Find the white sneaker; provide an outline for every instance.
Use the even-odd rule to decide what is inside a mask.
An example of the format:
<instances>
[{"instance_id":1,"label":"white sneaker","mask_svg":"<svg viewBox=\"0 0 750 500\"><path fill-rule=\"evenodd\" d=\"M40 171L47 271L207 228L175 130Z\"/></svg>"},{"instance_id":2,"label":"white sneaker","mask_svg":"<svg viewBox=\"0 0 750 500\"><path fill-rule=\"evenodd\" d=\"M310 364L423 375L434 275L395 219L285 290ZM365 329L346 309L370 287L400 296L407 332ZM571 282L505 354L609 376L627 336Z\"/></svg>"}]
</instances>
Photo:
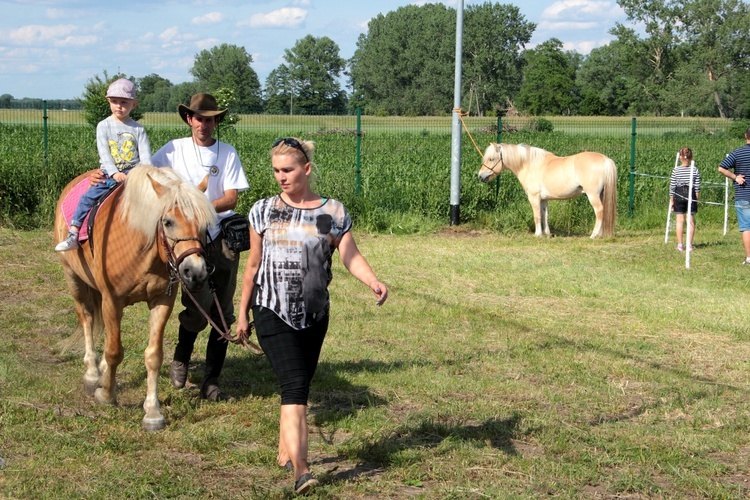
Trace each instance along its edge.
<instances>
[{"instance_id":1,"label":"white sneaker","mask_svg":"<svg viewBox=\"0 0 750 500\"><path fill-rule=\"evenodd\" d=\"M78 233L74 233L70 232L66 238L66 239L57 244L54 251L60 252L75 249L79 247L78 237Z\"/></svg>"},{"instance_id":2,"label":"white sneaker","mask_svg":"<svg viewBox=\"0 0 750 500\"><path fill-rule=\"evenodd\" d=\"M750 265L750 257L748 257L741 263L744 265Z\"/></svg>"}]
</instances>

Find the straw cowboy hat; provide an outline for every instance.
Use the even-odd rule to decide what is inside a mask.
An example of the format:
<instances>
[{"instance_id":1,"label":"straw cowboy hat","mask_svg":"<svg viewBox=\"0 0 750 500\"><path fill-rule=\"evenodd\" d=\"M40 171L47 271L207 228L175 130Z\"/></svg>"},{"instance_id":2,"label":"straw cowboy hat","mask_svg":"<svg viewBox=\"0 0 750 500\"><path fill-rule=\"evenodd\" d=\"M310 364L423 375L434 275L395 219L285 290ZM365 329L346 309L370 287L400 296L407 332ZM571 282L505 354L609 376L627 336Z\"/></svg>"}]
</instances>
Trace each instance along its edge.
<instances>
[{"instance_id":1,"label":"straw cowboy hat","mask_svg":"<svg viewBox=\"0 0 750 500\"><path fill-rule=\"evenodd\" d=\"M188 123L187 119L188 115L197 114L206 117L216 116L219 121L224 117L228 110L219 110L216 99L211 94L201 94L203 93L193 95L188 106L181 104L178 105L178 113L185 123Z\"/></svg>"}]
</instances>

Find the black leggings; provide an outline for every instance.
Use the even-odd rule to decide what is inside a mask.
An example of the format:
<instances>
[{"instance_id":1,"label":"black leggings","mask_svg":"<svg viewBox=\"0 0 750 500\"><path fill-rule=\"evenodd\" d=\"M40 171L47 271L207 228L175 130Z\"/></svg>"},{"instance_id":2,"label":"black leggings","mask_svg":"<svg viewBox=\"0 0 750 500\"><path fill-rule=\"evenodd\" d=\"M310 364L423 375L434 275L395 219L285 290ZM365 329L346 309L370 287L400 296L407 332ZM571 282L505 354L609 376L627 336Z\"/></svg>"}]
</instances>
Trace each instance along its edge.
<instances>
[{"instance_id":1,"label":"black leggings","mask_svg":"<svg viewBox=\"0 0 750 500\"><path fill-rule=\"evenodd\" d=\"M311 381L316 370L323 342L328 329L329 319L328 313L312 326L301 330L296 330L287 324L272 310L254 305L252 309L255 329L260 345L264 351L267 358L280 383L281 389L281 405L307 405Z\"/></svg>"}]
</instances>

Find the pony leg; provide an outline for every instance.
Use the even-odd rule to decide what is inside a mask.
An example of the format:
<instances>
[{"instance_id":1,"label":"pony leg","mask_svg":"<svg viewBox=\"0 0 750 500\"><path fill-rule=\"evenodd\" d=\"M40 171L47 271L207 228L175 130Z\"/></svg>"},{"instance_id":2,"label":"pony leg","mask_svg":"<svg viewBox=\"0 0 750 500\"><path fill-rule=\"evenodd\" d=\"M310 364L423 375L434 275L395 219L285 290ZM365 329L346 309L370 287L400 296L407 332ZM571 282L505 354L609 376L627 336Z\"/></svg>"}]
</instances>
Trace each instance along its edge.
<instances>
[{"instance_id":1,"label":"pony leg","mask_svg":"<svg viewBox=\"0 0 750 500\"><path fill-rule=\"evenodd\" d=\"M602 202L598 193L592 194L587 193L587 196L594 211L596 220L594 228L590 238L594 239L600 236L602 231L603 218L604 210L604 206Z\"/></svg>"},{"instance_id":2,"label":"pony leg","mask_svg":"<svg viewBox=\"0 0 750 500\"><path fill-rule=\"evenodd\" d=\"M541 202L538 198L529 196L528 198L532 208L534 218L535 226L535 236L542 236L541 211L541 207L540 209Z\"/></svg>"},{"instance_id":3,"label":"pony leg","mask_svg":"<svg viewBox=\"0 0 750 500\"><path fill-rule=\"evenodd\" d=\"M163 339L164 331L167 321L171 314L174 302L174 294L170 300L166 300L162 297L158 297L158 302L150 304L150 315L149 320L150 328L148 345L144 353L144 360L147 372L147 392L143 407L145 413L142 423L143 428L148 431L162 430L166 425L165 419L160 411L160 406L158 398L158 381L159 371L163 362Z\"/></svg>"},{"instance_id":4,"label":"pony leg","mask_svg":"<svg viewBox=\"0 0 750 500\"><path fill-rule=\"evenodd\" d=\"M84 391L87 395L92 396L99 385L101 373L97 365L98 363L94 338L94 331L100 324L100 315L98 310L101 304L101 299L99 294L76 276L69 266L63 260L63 266L68 287L75 302L75 308L79 323L83 331L84 347L84 356L83 360L85 371L83 379Z\"/></svg>"},{"instance_id":5,"label":"pony leg","mask_svg":"<svg viewBox=\"0 0 750 500\"><path fill-rule=\"evenodd\" d=\"M120 325L122 317L122 309L117 306L109 299L103 302L102 313L106 331L106 338L104 352L104 359L106 363L106 368L102 371L102 375L100 379L100 386L95 392L95 397L96 401L102 404L116 404L116 374L117 368L122 361L124 354L121 339Z\"/></svg>"},{"instance_id":6,"label":"pony leg","mask_svg":"<svg viewBox=\"0 0 750 500\"><path fill-rule=\"evenodd\" d=\"M542 200L540 203L541 217L542 229L545 236L550 237L551 235L548 219L548 200Z\"/></svg>"}]
</instances>

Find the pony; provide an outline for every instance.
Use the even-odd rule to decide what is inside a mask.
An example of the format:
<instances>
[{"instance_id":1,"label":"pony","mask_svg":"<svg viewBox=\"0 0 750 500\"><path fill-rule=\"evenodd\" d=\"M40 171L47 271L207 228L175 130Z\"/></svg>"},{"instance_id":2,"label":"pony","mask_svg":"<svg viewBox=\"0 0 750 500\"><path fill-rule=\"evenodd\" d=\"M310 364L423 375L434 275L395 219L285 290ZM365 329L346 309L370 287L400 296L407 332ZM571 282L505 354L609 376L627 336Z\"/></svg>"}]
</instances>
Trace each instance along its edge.
<instances>
[{"instance_id":1,"label":"pony","mask_svg":"<svg viewBox=\"0 0 750 500\"><path fill-rule=\"evenodd\" d=\"M547 208L548 200L563 200L573 198L585 193L595 213L596 221L591 237L613 237L617 205L617 192L616 188L617 174L615 163L605 155L594 152L583 152L571 156L559 157L543 149L523 144L518 145L501 143L491 143L484 152L482 165L478 173L478 179L485 183L492 180L505 168L513 172L521 184L532 207L535 224L535 236L550 235Z\"/></svg>"},{"instance_id":2,"label":"pony","mask_svg":"<svg viewBox=\"0 0 750 500\"><path fill-rule=\"evenodd\" d=\"M148 431L163 429L166 424L160 408L157 392L158 374L163 361L163 336L166 323L172 312L176 296L173 285L179 282L188 291L197 291L209 281L204 249L207 227L215 223L218 216L206 196L191 184L183 181L172 169L149 166L139 166L132 169L122 187L101 203L96 214L96 222L86 240L77 249L59 253L68 289L75 301L75 308L84 338L84 391L101 404L116 404L116 372L124 356L120 330L124 307L139 302L146 302L149 308L149 337L144 357L147 374L147 392L143 407L145 414L141 425ZM62 210L67 194L82 182L88 184L88 171L70 182L62 192L56 208L54 231L55 243L64 240L69 228ZM106 331L102 359L99 365L94 344L94 332Z\"/></svg>"}]
</instances>

